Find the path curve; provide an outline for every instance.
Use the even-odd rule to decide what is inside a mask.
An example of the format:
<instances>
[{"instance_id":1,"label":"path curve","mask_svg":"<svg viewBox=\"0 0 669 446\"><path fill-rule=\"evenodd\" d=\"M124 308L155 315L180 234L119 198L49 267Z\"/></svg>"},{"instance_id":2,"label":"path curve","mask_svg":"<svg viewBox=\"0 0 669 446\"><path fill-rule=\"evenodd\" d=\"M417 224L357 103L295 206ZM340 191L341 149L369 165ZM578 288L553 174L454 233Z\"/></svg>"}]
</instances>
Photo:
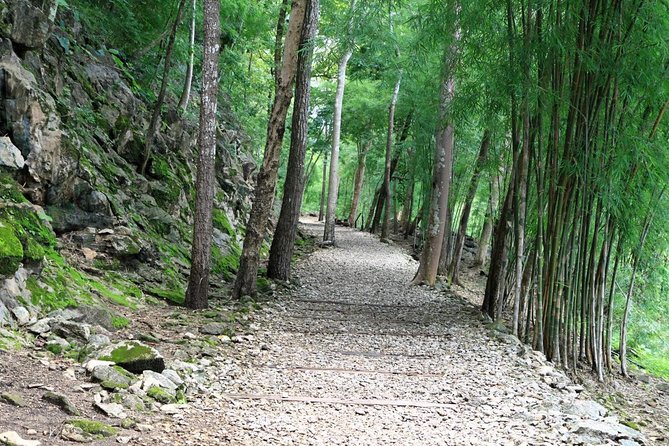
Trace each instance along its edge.
<instances>
[{"instance_id":1,"label":"path curve","mask_svg":"<svg viewBox=\"0 0 669 446\"><path fill-rule=\"evenodd\" d=\"M354 230L337 228L338 247L319 250L298 264L299 287L261 312L253 335L225 347L225 355L210 361L198 400L155 432L155 440L164 444L297 445L524 445L591 444L576 436L574 422L581 418L567 413L578 397L577 388L538 355L515 343L511 336L493 333L480 321L475 307L457 296L408 285L418 264L396 246L379 243L375 237ZM320 235L323 226L311 222L306 229ZM581 408L587 412L589 402Z\"/></svg>"}]
</instances>

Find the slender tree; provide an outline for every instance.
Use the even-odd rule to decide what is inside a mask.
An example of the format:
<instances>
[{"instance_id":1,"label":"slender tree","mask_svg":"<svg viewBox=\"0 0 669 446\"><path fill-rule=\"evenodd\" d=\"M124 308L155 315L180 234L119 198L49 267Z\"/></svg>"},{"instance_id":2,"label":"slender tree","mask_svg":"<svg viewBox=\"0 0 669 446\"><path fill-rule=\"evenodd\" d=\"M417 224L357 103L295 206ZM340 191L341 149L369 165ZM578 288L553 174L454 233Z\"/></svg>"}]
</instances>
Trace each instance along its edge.
<instances>
[{"instance_id":1,"label":"slender tree","mask_svg":"<svg viewBox=\"0 0 669 446\"><path fill-rule=\"evenodd\" d=\"M293 0L285 42L279 87L275 96L268 124L266 147L262 166L258 175L253 204L246 230L239 268L233 288L233 298L239 298L245 295L256 295L256 282L259 263L259 252L264 239L275 193L281 151L285 127L286 116L293 96L293 88L297 67L298 52L306 10L306 0Z\"/></svg>"},{"instance_id":2,"label":"slender tree","mask_svg":"<svg viewBox=\"0 0 669 446\"><path fill-rule=\"evenodd\" d=\"M302 32L297 70L291 133L291 143L281 210L271 247L267 273L268 277L285 281L290 278L290 267L302 201L304 174L304 164L307 146L309 109L310 105L310 87L313 47L313 40L317 32L319 15L319 0L307 0L306 15Z\"/></svg>"},{"instance_id":3,"label":"slender tree","mask_svg":"<svg viewBox=\"0 0 669 446\"><path fill-rule=\"evenodd\" d=\"M173 51L179 25L183 15L186 4L186 0L180 0L178 6L177 14L172 27L170 36L166 50L163 70L163 74L160 88L146 135L145 147L144 151L143 160L140 169L140 173L144 176L153 148L153 143L158 131L160 120L161 110L166 96Z\"/></svg>"},{"instance_id":4,"label":"slender tree","mask_svg":"<svg viewBox=\"0 0 669 446\"><path fill-rule=\"evenodd\" d=\"M192 0L191 7L191 14L192 14L190 26L189 45L189 58L183 91L179 101L178 109L184 112L187 108L190 100L192 85L194 65L195 47L196 22L197 0Z\"/></svg>"},{"instance_id":5,"label":"slender tree","mask_svg":"<svg viewBox=\"0 0 669 446\"><path fill-rule=\"evenodd\" d=\"M202 309L207 307L208 303L209 277L211 260L212 220L212 213L215 185L216 131L216 118L218 87L218 68L220 45L220 0L204 0L204 33L203 78L200 110L199 157L196 184L196 203L191 260L191 270L184 304L190 309Z\"/></svg>"}]
</instances>

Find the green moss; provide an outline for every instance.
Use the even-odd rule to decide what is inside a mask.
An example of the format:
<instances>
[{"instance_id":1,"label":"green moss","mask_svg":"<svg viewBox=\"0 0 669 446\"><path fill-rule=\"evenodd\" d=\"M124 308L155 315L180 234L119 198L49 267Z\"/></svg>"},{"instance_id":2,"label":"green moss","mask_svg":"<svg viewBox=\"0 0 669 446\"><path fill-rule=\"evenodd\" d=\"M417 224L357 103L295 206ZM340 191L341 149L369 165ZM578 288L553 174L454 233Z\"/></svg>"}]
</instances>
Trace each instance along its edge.
<instances>
[{"instance_id":1,"label":"green moss","mask_svg":"<svg viewBox=\"0 0 669 446\"><path fill-rule=\"evenodd\" d=\"M40 262L43 260L46 253L44 248L33 238L29 238L26 243L24 250L24 258L32 262Z\"/></svg>"},{"instance_id":2,"label":"green moss","mask_svg":"<svg viewBox=\"0 0 669 446\"><path fill-rule=\"evenodd\" d=\"M83 419L75 419L67 421L67 424L69 424L80 429L85 433L97 439L101 439L115 436L118 432L117 429L104 423L96 421Z\"/></svg>"},{"instance_id":3,"label":"green moss","mask_svg":"<svg viewBox=\"0 0 669 446\"><path fill-rule=\"evenodd\" d=\"M237 249L232 249L231 253L227 255L223 255L220 249L216 245L212 245L212 273L222 275L226 281L232 280L237 272L239 265L240 254Z\"/></svg>"},{"instance_id":4,"label":"green moss","mask_svg":"<svg viewBox=\"0 0 669 446\"><path fill-rule=\"evenodd\" d=\"M270 292L272 283L269 279L262 277L258 277L256 281L256 285L258 292L262 294Z\"/></svg>"},{"instance_id":5,"label":"green moss","mask_svg":"<svg viewBox=\"0 0 669 446\"><path fill-rule=\"evenodd\" d=\"M0 275L6 275L13 274L18 268L20 263L24 256L23 247L12 226L5 222L0 221Z\"/></svg>"},{"instance_id":6,"label":"green moss","mask_svg":"<svg viewBox=\"0 0 669 446\"><path fill-rule=\"evenodd\" d=\"M27 203L28 201L24 196L15 180L7 173L0 173L0 200L5 201L16 203Z\"/></svg>"},{"instance_id":7,"label":"green moss","mask_svg":"<svg viewBox=\"0 0 669 446\"><path fill-rule=\"evenodd\" d=\"M152 294L168 301L179 304L183 304L185 297L185 290L180 289L176 290L169 290L156 287L151 287L153 288L148 289L148 293Z\"/></svg>"},{"instance_id":8,"label":"green moss","mask_svg":"<svg viewBox=\"0 0 669 446\"><path fill-rule=\"evenodd\" d=\"M117 329L122 329L127 327L130 325L130 321L126 318L121 316L113 316L112 319L112 326Z\"/></svg>"},{"instance_id":9,"label":"green moss","mask_svg":"<svg viewBox=\"0 0 669 446\"><path fill-rule=\"evenodd\" d=\"M154 387L149 388L147 392L148 396L161 403L166 404L174 403L177 401L176 398L171 395L164 390L156 386L152 386Z\"/></svg>"},{"instance_id":10,"label":"green moss","mask_svg":"<svg viewBox=\"0 0 669 446\"><path fill-rule=\"evenodd\" d=\"M108 356L101 357L100 359L117 363L125 363L148 357L152 357L153 355L150 348L135 342L128 342L113 350Z\"/></svg>"},{"instance_id":11,"label":"green moss","mask_svg":"<svg viewBox=\"0 0 669 446\"><path fill-rule=\"evenodd\" d=\"M61 354L62 354L63 350L62 346L58 344L47 344L45 348L46 348L46 350L57 356Z\"/></svg>"},{"instance_id":12,"label":"green moss","mask_svg":"<svg viewBox=\"0 0 669 446\"><path fill-rule=\"evenodd\" d=\"M169 162L163 157L158 155L153 157L153 159L151 167L151 171L152 175L158 179L166 179L171 174Z\"/></svg>"},{"instance_id":13,"label":"green moss","mask_svg":"<svg viewBox=\"0 0 669 446\"><path fill-rule=\"evenodd\" d=\"M219 209L213 209L213 224L215 228L225 233L230 236L234 239L236 238L236 232L234 228L231 224L226 214L223 210Z\"/></svg>"},{"instance_id":14,"label":"green moss","mask_svg":"<svg viewBox=\"0 0 669 446\"><path fill-rule=\"evenodd\" d=\"M634 421L628 420L621 420L621 422L620 423L630 428L638 431L640 430L640 426L636 423Z\"/></svg>"}]
</instances>

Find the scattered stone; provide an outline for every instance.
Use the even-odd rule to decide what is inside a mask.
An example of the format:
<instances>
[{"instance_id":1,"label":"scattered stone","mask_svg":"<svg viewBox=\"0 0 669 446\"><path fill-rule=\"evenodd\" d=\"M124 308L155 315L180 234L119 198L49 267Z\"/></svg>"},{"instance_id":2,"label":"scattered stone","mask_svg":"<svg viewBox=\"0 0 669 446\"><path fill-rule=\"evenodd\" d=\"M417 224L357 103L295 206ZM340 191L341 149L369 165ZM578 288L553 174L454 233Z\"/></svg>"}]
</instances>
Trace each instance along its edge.
<instances>
[{"instance_id":1,"label":"scattered stone","mask_svg":"<svg viewBox=\"0 0 669 446\"><path fill-rule=\"evenodd\" d=\"M113 391L120 389L126 389L132 384L132 377L122 369L108 365L99 365L93 369L92 378L99 382L103 388Z\"/></svg>"},{"instance_id":2,"label":"scattered stone","mask_svg":"<svg viewBox=\"0 0 669 446\"><path fill-rule=\"evenodd\" d=\"M205 325L200 328L200 332L204 334L212 335L216 336L225 334L229 330L224 324L218 323L210 323Z\"/></svg>"},{"instance_id":3,"label":"scattered stone","mask_svg":"<svg viewBox=\"0 0 669 446\"><path fill-rule=\"evenodd\" d=\"M0 434L0 443L1 443L7 446L40 446L41 442L37 441L22 439L19 434L14 431L8 431Z\"/></svg>"},{"instance_id":4,"label":"scattered stone","mask_svg":"<svg viewBox=\"0 0 669 446\"><path fill-rule=\"evenodd\" d=\"M121 404L115 403L96 403L95 406L98 409L103 413L109 417L123 419L127 417L126 413L124 412L124 408Z\"/></svg>"},{"instance_id":5,"label":"scattered stone","mask_svg":"<svg viewBox=\"0 0 669 446\"><path fill-rule=\"evenodd\" d=\"M48 391L42 397L42 399L60 408L67 414L76 416L80 415L80 411L73 405L65 395L56 392Z\"/></svg>"},{"instance_id":6,"label":"scattered stone","mask_svg":"<svg viewBox=\"0 0 669 446\"><path fill-rule=\"evenodd\" d=\"M100 366L111 366L115 365L115 363L110 361L90 360L83 365L89 373L93 373L94 369Z\"/></svg>"},{"instance_id":7,"label":"scattered stone","mask_svg":"<svg viewBox=\"0 0 669 446\"><path fill-rule=\"evenodd\" d=\"M19 326L27 325L30 321L31 317L29 311L24 307L16 307L11 310Z\"/></svg>"},{"instance_id":8,"label":"scattered stone","mask_svg":"<svg viewBox=\"0 0 669 446\"><path fill-rule=\"evenodd\" d=\"M51 331L58 336L67 339L76 339L87 342L91 334L89 325L66 320L56 320L51 326Z\"/></svg>"},{"instance_id":9,"label":"scattered stone","mask_svg":"<svg viewBox=\"0 0 669 446\"><path fill-rule=\"evenodd\" d=\"M20 150L14 145L9 137L4 136L0 138L0 166L10 168L8 169L21 170L25 164L25 160Z\"/></svg>"},{"instance_id":10,"label":"scattered stone","mask_svg":"<svg viewBox=\"0 0 669 446\"><path fill-rule=\"evenodd\" d=\"M0 400L10 405L21 407L25 407L26 403L22 396L18 394L9 392L4 392L0 394Z\"/></svg>"},{"instance_id":11,"label":"scattered stone","mask_svg":"<svg viewBox=\"0 0 669 446\"><path fill-rule=\"evenodd\" d=\"M600 419L606 415L608 411L605 407L598 403L594 401L590 400L575 400L572 406L568 409L567 409L566 413L582 418L594 420Z\"/></svg>"},{"instance_id":12,"label":"scattered stone","mask_svg":"<svg viewBox=\"0 0 669 446\"><path fill-rule=\"evenodd\" d=\"M176 390L178 386L170 379L166 376L149 370L143 371L143 382L142 389L147 390L152 387L156 386L166 390L170 393Z\"/></svg>"},{"instance_id":13,"label":"scattered stone","mask_svg":"<svg viewBox=\"0 0 669 446\"><path fill-rule=\"evenodd\" d=\"M175 370L169 369L165 369L162 373L162 375L166 377L171 381L177 386L180 386L184 384L183 380L178 374Z\"/></svg>"},{"instance_id":14,"label":"scattered stone","mask_svg":"<svg viewBox=\"0 0 669 446\"><path fill-rule=\"evenodd\" d=\"M585 436L587 438L593 438L603 440L610 440L629 439L633 440L642 439L641 433L635 430L621 424L610 423L605 421L587 420L581 420L576 425L574 431L576 434Z\"/></svg>"},{"instance_id":15,"label":"scattered stone","mask_svg":"<svg viewBox=\"0 0 669 446\"><path fill-rule=\"evenodd\" d=\"M157 386L149 388L146 392L148 396L161 403L165 404L176 403L176 398L165 390Z\"/></svg>"},{"instance_id":16,"label":"scattered stone","mask_svg":"<svg viewBox=\"0 0 669 446\"><path fill-rule=\"evenodd\" d=\"M128 436L120 436L116 438L116 441L121 444L128 444L132 439L132 437Z\"/></svg>"},{"instance_id":17,"label":"scattered stone","mask_svg":"<svg viewBox=\"0 0 669 446\"><path fill-rule=\"evenodd\" d=\"M78 442L90 442L93 440L98 440L115 436L117 433L117 429L104 423L96 421L84 419L77 419L73 420L68 420L65 424L62 430L61 435L63 439Z\"/></svg>"},{"instance_id":18,"label":"scattered stone","mask_svg":"<svg viewBox=\"0 0 669 446\"><path fill-rule=\"evenodd\" d=\"M87 346L94 349L98 349L105 346L110 344L111 342L109 337L105 335L100 334L96 334L89 337Z\"/></svg>"},{"instance_id":19,"label":"scattered stone","mask_svg":"<svg viewBox=\"0 0 669 446\"><path fill-rule=\"evenodd\" d=\"M165 369L165 364L164 359L157 350L147 345L137 341L123 341L119 343L107 346L97 355L97 359L111 361L123 368L132 373L139 374L146 370L151 370L160 373Z\"/></svg>"},{"instance_id":20,"label":"scattered stone","mask_svg":"<svg viewBox=\"0 0 669 446\"><path fill-rule=\"evenodd\" d=\"M665 382L664 382L656 384L656 388L659 390L666 393L669 393L669 383Z\"/></svg>"},{"instance_id":21,"label":"scattered stone","mask_svg":"<svg viewBox=\"0 0 669 446\"><path fill-rule=\"evenodd\" d=\"M50 327L51 318L45 318L37 321L36 323L29 326L28 329L31 333L40 335L49 332L51 328Z\"/></svg>"},{"instance_id":22,"label":"scattered stone","mask_svg":"<svg viewBox=\"0 0 669 446\"><path fill-rule=\"evenodd\" d=\"M129 410L138 411L140 412L146 410L146 407L142 399L138 396L130 393L125 393L127 394L122 395L120 403L123 407Z\"/></svg>"},{"instance_id":23,"label":"scattered stone","mask_svg":"<svg viewBox=\"0 0 669 446\"><path fill-rule=\"evenodd\" d=\"M174 414L178 413L182 410L188 408L188 405L184 404L166 404L162 406L161 406L160 410L165 413L168 414Z\"/></svg>"}]
</instances>

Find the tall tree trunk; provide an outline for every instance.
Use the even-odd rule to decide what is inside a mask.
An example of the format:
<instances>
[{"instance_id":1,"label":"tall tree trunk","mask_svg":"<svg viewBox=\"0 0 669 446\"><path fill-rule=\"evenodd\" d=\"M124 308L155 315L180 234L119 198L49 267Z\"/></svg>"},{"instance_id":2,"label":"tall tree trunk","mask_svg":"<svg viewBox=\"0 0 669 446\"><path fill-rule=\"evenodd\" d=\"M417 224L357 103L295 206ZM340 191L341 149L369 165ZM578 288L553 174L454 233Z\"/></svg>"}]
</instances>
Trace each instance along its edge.
<instances>
[{"instance_id":1,"label":"tall tree trunk","mask_svg":"<svg viewBox=\"0 0 669 446\"><path fill-rule=\"evenodd\" d=\"M212 218L212 211L215 187L216 129L216 115L218 91L218 68L220 45L220 0L204 0L204 45L202 91L200 108L199 157L196 184L196 202L191 259L191 269L184 303L190 309L202 309L208 306L209 277L211 260Z\"/></svg>"},{"instance_id":2,"label":"tall tree trunk","mask_svg":"<svg viewBox=\"0 0 669 446\"><path fill-rule=\"evenodd\" d=\"M455 93L455 72L460 34L459 25L456 24L452 43L445 48L443 59L442 80L440 92L439 113L437 126L431 199L429 206L429 216L426 239L422 252L418 270L412 282L414 284L426 284L432 286L436 280L441 252L446 229L452 160L454 141L454 128L449 110Z\"/></svg>"},{"instance_id":3,"label":"tall tree trunk","mask_svg":"<svg viewBox=\"0 0 669 446\"><path fill-rule=\"evenodd\" d=\"M171 67L171 62L174 45L176 38L178 26L180 24L186 4L186 0L180 0L178 7L177 15L173 23L171 33L166 50L161 86L159 92L148 129L146 136L145 147L142 163L140 169L140 174L145 175L147 165L150 158L153 147L153 142L155 137L158 132L161 111L166 95L169 78L169 74Z\"/></svg>"},{"instance_id":4,"label":"tall tree trunk","mask_svg":"<svg viewBox=\"0 0 669 446\"><path fill-rule=\"evenodd\" d=\"M459 283L459 268L466 235L467 228L473 202L475 198L481 171L487 159L491 138L491 132L487 128L484 132L476 164L473 172L464 206L461 215L454 251L453 258L449 269L451 277L453 283Z\"/></svg>"},{"instance_id":5,"label":"tall tree trunk","mask_svg":"<svg viewBox=\"0 0 669 446\"><path fill-rule=\"evenodd\" d=\"M319 212L318 221L323 221L325 214L324 209L325 211L326 192L328 164L327 162L328 156L326 152L323 161L322 179L322 183L320 199Z\"/></svg>"},{"instance_id":6,"label":"tall tree trunk","mask_svg":"<svg viewBox=\"0 0 669 446\"><path fill-rule=\"evenodd\" d=\"M486 260L489 247L492 236L494 221L494 216L498 206L499 198L499 183L500 179L498 173L492 177L490 184L490 194L484 224L480 238L476 258L475 265L482 266Z\"/></svg>"},{"instance_id":7,"label":"tall tree trunk","mask_svg":"<svg viewBox=\"0 0 669 446\"><path fill-rule=\"evenodd\" d=\"M317 32L319 13L319 0L307 0L307 6L305 20L302 33L297 69L294 107L293 111L291 135L291 144L288 163L281 210L270 251L267 275L271 278L286 281L290 279L290 268L302 201L304 174L304 162L307 146L309 109L310 101L310 85L313 49L313 40Z\"/></svg>"},{"instance_id":8,"label":"tall tree trunk","mask_svg":"<svg viewBox=\"0 0 669 446\"><path fill-rule=\"evenodd\" d=\"M285 131L286 116L293 96L293 87L297 66L298 53L305 14L307 0L293 0L285 42L280 84L274 102L268 125L267 139L263 163L258 176L253 204L248 223L239 268L233 288L233 299L246 295L252 296L256 294L256 282L259 263L259 253L265 235L267 224L271 211L275 192L283 138Z\"/></svg>"},{"instance_id":9,"label":"tall tree trunk","mask_svg":"<svg viewBox=\"0 0 669 446\"><path fill-rule=\"evenodd\" d=\"M355 174L353 194L348 222L350 227L354 227L357 216L357 212L361 193L364 180L364 176L366 168L366 160L367 154L372 144L373 140L370 138L366 145L358 152L358 162Z\"/></svg>"},{"instance_id":10,"label":"tall tree trunk","mask_svg":"<svg viewBox=\"0 0 669 446\"><path fill-rule=\"evenodd\" d=\"M352 55L352 49L348 49L343 55L339 62L338 77L334 109L334 114L333 137L331 155L329 178L328 194L323 241L335 245L335 228L336 208L339 184L338 169L341 129L341 118L346 78L347 65Z\"/></svg>"},{"instance_id":11,"label":"tall tree trunk","mask_svg":"<svg viewBox=\"0 0 669 446\"><path fill-rule=\"evenodd\" d=\"M393 143L394 123L395 111L401 84L402 74L400 73L397 80L389 106L388 121L388 127L386 145L384 180L383 186L385 193L385 217L382 224L381 233L381 240L384 241L388 239L388 235L391 219L393 218L392 207L391 183L392 177L391 168Z\"/></svg>"},{"instance_id":12,"label":"tall tree trunk","mask_svg":"<svg viewBox=\"0 0 669 446\"><path fill-rule=\"evenodd\" d=\"M196 23L197 0L192 0L191 10L192 14L190 27L189 46L189 58L183 91L178 105L178 110L185 111L187 108L190 100L192 85L194 65L195 45Z\"/></svg>"}]
</instances>

